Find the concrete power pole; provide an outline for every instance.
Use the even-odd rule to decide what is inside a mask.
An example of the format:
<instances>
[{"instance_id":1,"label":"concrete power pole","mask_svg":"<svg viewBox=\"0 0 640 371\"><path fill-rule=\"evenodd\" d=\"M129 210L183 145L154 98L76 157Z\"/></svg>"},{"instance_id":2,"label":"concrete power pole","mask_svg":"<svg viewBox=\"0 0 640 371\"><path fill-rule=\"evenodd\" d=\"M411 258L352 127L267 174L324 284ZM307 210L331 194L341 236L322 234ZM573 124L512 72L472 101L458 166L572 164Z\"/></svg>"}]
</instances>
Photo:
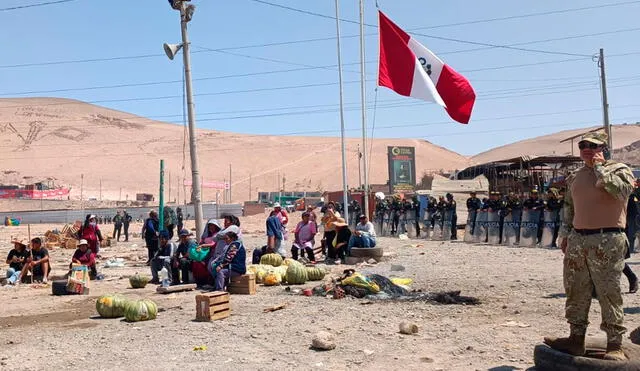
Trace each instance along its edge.
<instances>
[{"instance_id":1,"label":"concrete power pole","mask_svg":"<svg viewBox=\"0 0 640 371\"><path fill-rule=\"evenodd\" d=\"M201 200L201 181L198 164L197 141L197 136L195 124L195 108L193 98L191 69L190 56L190 47L187 26L193 15L195 6L191 5L188 0L174 0L169 3L174 9L179 10L181 19L181 28L184 70L185 84L187 102L188 120L189 144L191 161L192 183L192 202L194 206L195 221L196 227L196 236L201 236L203 232L203 212Z\"/></svg>"},{"instance_id":2,"label":"concrete power pole","mask_svg":"<svg viewBox=\"0 0 640 371\"><path fill-rule=\"evenodd\" d=\"M608 138L608 145L610 153L613 154L612 139L612 134L611 127L609 119L609 108L607 92L606 79L605 69L604 50L601 48L599 51L598 63L600 70L601 85L603 110L603 123L604 129L607 134Z\"/></svg>"}]
</instances>

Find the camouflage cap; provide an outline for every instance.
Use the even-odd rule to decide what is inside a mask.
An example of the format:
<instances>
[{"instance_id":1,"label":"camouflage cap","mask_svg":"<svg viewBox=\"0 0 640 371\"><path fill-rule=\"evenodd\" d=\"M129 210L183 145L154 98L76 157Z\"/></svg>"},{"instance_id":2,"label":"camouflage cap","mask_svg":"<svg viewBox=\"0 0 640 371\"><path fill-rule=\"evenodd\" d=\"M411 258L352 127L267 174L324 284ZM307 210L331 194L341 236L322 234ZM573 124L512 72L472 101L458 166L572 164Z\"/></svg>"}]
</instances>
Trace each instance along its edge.
<instances>
[{"instance_id":1,"label":"camouflage cap","mask_svg":"<svg viewBox=\"0 0 640 371\"><path fill-rule=\"evenodd\" d=\"M597 131L593 132L587 133L586 134L582 136L581 141L586 141L600 145L606 145L608 141L608 137L607 134L602 131Z\"/></svg>"}]
</instances>

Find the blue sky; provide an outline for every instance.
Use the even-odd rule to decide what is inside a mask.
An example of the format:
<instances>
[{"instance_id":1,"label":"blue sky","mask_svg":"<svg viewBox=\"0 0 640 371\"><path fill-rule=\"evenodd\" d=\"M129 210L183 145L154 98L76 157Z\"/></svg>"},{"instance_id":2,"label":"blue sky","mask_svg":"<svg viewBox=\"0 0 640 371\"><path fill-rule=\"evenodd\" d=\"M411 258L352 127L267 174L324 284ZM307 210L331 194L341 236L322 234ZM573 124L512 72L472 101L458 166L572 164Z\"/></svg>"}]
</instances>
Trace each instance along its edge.
<instances>
[{"instance_id":1,"label":"blue sky","mask_svg":"<svg viewBox=\"0 0 640 371\"><path fill-rule=\"evenodd\" d=\"M377 28L366 27L368 126L371 131L376 100L374 137L422 138L467 155L524 138L602 123L597 66L588 56L605 49L612 123L640 121L640 105L637 101L640 27L637 23L640 1L628 1L622 5L520 18L459 25L450 24L624 2L620 0L540 1L533 2L452 0L443 2L408 0L380 0L380 8L404 30L418 29L415 37L470 80L478 97L470 125L455 124L440 107L401 96L381 87L376 95ZM275 134L311 132L315 135L339 135L337 69L331 68L308 68L336 65L335 21L247 0L222 1L194 0L197 10L190 27L195 98L198 126L202 128L246 133ZM181 83L156 84L144 86L50 92L45 91L181 80L181 58L170 62L162 53L162 43L180 41L179 16L164 0L107 1L77 0L66 3L0 12L4 33L0 37L3 50L0 66L0 96L57 96L92 102L96 101L181 96ZM342 22L346 115L346 124L349 136L360 136L359 50L356 24ZM182 102L179 98L102 102L97 104L153 118L182 123ZM334 12L334 0L269 0L274 3L331 16ZM499 45L505 45L560 38L573 38L521 45L526 48L576 55L561 55L494 48L438 39L432 36ZM141 55L154 55L144 58L14 67L17 65ZM341 0L341 18L358 20L358 0ZM374 0L366 0L366 24L378 24ZM36 3L47 0L3 0L0 8ZM263 44L329 38L325 40L267 46ZM205 50L225 48L224 53ZM283 89L246 92L252 89Z\"/></svg>"}]
</instances>

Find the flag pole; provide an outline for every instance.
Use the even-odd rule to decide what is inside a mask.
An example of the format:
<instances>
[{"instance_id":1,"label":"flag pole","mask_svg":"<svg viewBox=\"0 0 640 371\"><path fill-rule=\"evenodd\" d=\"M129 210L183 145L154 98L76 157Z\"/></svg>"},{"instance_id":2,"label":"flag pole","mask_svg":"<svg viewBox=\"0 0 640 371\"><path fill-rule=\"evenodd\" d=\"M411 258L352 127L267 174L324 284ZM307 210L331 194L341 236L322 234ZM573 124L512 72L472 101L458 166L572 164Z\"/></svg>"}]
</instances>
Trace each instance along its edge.
<instances>
[{"instance_id":1,"label":"flag pole","mask_svg":"<svg viewBox=\"0 0 640 371\"><path fill-rule=\"evenodd\" d=\"M370 217L369 212L369 189L368 178L366 144L367 137L366 112L366 85L365 62L365 52L364 29L364 1L360 0L360 58L361 86L362 134L362 138L363 154L362 159L363 163L364 189L364 214L368 217Z\"/></svg>"},{"instance_id":2,"label":"flag pole","mask_svg":"<svg viewBox=\"0 0 640 371\"><path fill-rule=\"evenodd\" d=\"M336 23L337 37L337 55L338 63L339 85L339 101L340 112L341 134L342 167L343 189L343 206L345 211L343 216L347 224L349 224L348 215L348 185L347 180L346 157L345 127L344 118L343 95L342 61L341 59L340 28L339 5L339 0L335 0Z\"/></svg>"}]
</instances>

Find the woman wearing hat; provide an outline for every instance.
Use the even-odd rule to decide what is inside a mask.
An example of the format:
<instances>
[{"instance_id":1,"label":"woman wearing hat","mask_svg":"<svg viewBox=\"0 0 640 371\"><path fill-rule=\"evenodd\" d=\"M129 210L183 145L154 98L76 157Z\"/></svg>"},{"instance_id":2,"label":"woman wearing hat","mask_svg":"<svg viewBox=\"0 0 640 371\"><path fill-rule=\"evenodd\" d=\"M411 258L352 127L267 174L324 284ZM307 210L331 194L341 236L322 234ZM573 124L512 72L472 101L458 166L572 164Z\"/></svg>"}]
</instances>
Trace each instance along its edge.
<instances>
[{"instance_id":1,"label":"woman wearing hat","mask_svg":"<svg viewBox=\"0 0 640 371\"><path fill-rule=\"evenodd\" d=\"M74 264L86 266L89 270L89 274L91 279L96 279L98 275L96 266L95 257L94 253L89 249L88 241L82 238L78 243L77 248L72 258L72 262L69 266L70 271Z\"/></svg>"},{"instance_id":2,"label":"woman wearing hat","mask_svg":"<svg viewBox=\"0 0 640 371\"><path fill-rule=\"evenodd\" d=\"M97 222L96 215L87 215L84 223L77 233L79 239L83 239L87 241L89 248L95 256L99 256L99 247L100 243L103 239L99 228Z\"/></svg>"},{"instance_id":3,"label":"woman wearing hat","mask_svg":"<svg viewBox=\"0 0 640 371\"><path fill-rule=\"evenodd\" d=\"M30 251L28 250L24 239L16 239L12 241L14 248L10 250L5 263L9 265L6 274L7 282L11 285L17 284L20 282L22 271L30 255Z\"/></svg>"}]
</instances>

